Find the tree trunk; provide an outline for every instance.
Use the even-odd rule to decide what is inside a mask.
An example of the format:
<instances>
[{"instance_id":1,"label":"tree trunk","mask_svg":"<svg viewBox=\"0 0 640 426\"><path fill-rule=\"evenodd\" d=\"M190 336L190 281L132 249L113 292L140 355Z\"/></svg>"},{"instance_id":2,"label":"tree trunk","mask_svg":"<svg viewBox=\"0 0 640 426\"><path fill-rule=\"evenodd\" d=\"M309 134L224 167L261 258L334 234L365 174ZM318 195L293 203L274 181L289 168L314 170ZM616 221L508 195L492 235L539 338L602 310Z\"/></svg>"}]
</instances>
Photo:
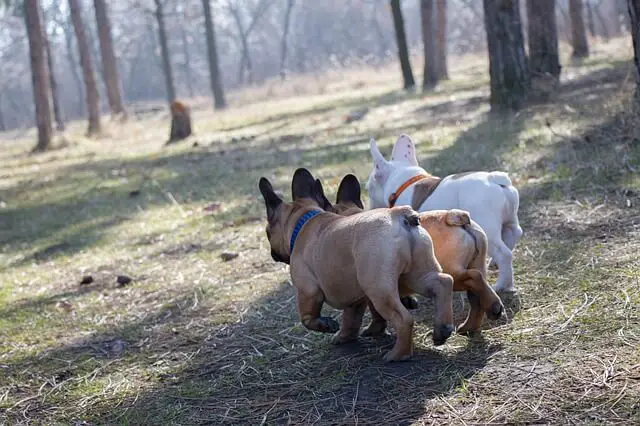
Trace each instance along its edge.
<instances>
[{"instance_id":1,"label":"tree trunk","mask_svg":"<svg viewBox=\"0 0 640 426\"><path fill-rule=\"evenodd\" d=\"M433 88L436 84L438 80L438 73L436 47L436 35L433 12L434 10L434 0L421 0L420 6L422 35L423 43L424 64L423 83L423 90L427 90Z\"/></svg>"},{"instance_id":2,"label":"tree trunk","mask_svg":"<svg viewBox=\"0 0 640 426\"><path fill-rule=\"evenodd\" d=\"M205 25L210 76L210 83L214 98L214 105L215 109L222 109L226 107L226 103L223 90L218 58L214 24L211 15L210 0L203 0L203 9L205 16Z\"/></svg>"},{"instance_id":3,"label":"tree trunk","mask_svg":"<svg viewBox=\"0 0 640 426\"><path fill-rule=\"evenodd\" d=\"M7 130L5 121L4 116L3 108L2 103L2 94L0 91L0 131L5 131Z\"/></svg>"},{"instance_id":4,"label":"tree trunk","mask_svg":"<svg viewBox=\"0 0 640 426\"><path fill-rule=\"evenodd\" d=\"M65 42L67 53L67 58L71 72L76 88L77 114L81 116L85 116L85 102L83 101L84 95L84 88L77 69L77 62L74 55L73 49L72 30L70 27L70 22L67 21L64 26L63 30L65 38Z\"/></svg>"},{"instance_id":5,"label":"tree trunk","mask_svg":"<svg viewBox=\"0 0 640 426\"><path fill-rule=\"evenodd\" d=\"M378 9L377 11L378 3L373 2L372 10L371 25L375 31L378 43L378 63L382 63L388 51L388 43L386 37L386 35L382 30L378 21Z\"/></svg>"},{"instance_id":6,"label":"tree trunk","mask_svg":"<svg viewBox=\"0 0 640 426\"><path fill-rule=\"evenodd\" d=\"M184 59L184 64L183 64L187 87L189 94L190 98L194 98L194 91L191 72L191 65L189 48L188 43L188 38L184 27L185 23L181 23L181 34L183 51Z\"/></svg>"},{"instance_id":7,"label":"tree trunk","mask_svg":"<svg viewBox=\"0 0 640 426\"><path fill-rule=\"evenodd\" d=\"M583 17L583 4L582 0L569 0L569 13L571 22L573 51L572 56L574 58L584 58L589 56L589 51L584 22Z\"/></svg>"},{"instance_id":8,"label":"tree trunk","mask_svg":"<svg viewBox=\"0 0 640 426\"><path fill-rule=\"evenodd\" d=\"M82 15L79 0L69 0L69 7L71 18L75 31L83 74L89 123L87 135L91 136L100 133L100 119L99 96L93 70L92 62L85 30L82 19Z\"/></svg>"},{"instance_id":9,"label":"tree trunk","mask_svg":"<svg viewBox=\"0 0 640 426\"><path fill-rule=\"evenodd\" d=\"M285 80L286 76L286 69L287 47L287 41L289 30L291 13L294 5L294 0L288 0L286 9L283 29L283 33L281 41L280 62L280 74L281 80Z\"/></svg>"},{"instance_id":10,"label":"tree trunk","mask_svg":"<svg viewBox=\"0 0 640 426\"><path fill-rule=\"evenodd\" d=\"M592 37L596 37L597 35L595 27L595 22L593 14L593 7L592 5L588 0L586 5L587 15L587 26L589 30L589 32Z\"/></svg>"},{"instance_id":11,"label":"tree trunk","mask_svg":"<svg viewBox=\"0 0 640 426\"><path fill-rule=\"evenodd\" d=\"M530 78L527 60L525 55L518 0L483 0L485 24L489 57L491 93L490 98L491 109L496 112L521 109L526 100L530 83Z\"/></svg>"},{"instance_id":12,"label":"tree trunk","mask_svg":"<svg viewBox=\"0 0 640 426\"><path fill-rule=\"evenodd\" d=\"M622 24L620 19L620 15L618 7L618 0L609 0L611 1L602 2L602 6L606 9L604 9L605 13L604 14L608 23L609 35L612 37L619 37L622 33Z\"/></svg>"},{"instance_id":13,"label":"tree trunk","mask_svg":"<svg viewBox=\"0 0 640 426\"><path fill-rule=\"evenodd\" d=\"M158 27L158 34L160 43L166 87L166 94L169 105L176 99L172 70L164 20L163 8L161 0L154 0L156 5L155 16Z\"/></svg>"},{"instance_id":14,"label":"tree trunk","mask_svg":"<svg viewBox=\"0 0 640 426\"><path fill-rule=\"evenodd\" d=\"M396 39L398 50L398 54L402 72L404 85L404 89L409 90L415 88L415 82L411 67L405 33L404 22L401 9L400 0L390 0L391 7L395 31Z\"/></svg>"},{"instance_id":15,"label":"tree trunk","mask_svg":"<svg viewBox=\"0 0 640 426\"><path fill-rule=\"evenodd\" d=\"M559 60L557 28L555 14L555 0L527 0L528 29L529 59L530 70L536 74L549 74L557 79L560 76L561 68Z\"/></svg>"},{"instance_id":16,"label":"tree trunk","mask_svg":"<svg viewBox=\"0 0 640 426\"><path fill-rule=\"evenodd\" d=\"M99 39L103 78L105 84L110 111L113 117L125 113L122 101L120 86L120 81L111 33L111 25L106 5L104 0L94 0L95 13Z\"/></svg>"},{"instance_id":17,"label":"tree trunk","mask_svg":"<svg viewBox=\"0 0 640 426\"><path fill-rule=\"evenodd\" d=\"M33 92L35 108L35 117L38 130L38 140L34 151L45 151L49 148L52 132L51 113L49 99L50 92L43 36L44 30L39 2L38 0L24 0L24 15L29 45Z\"/></svg>"},{"instance_id":18,"label":"tree trunk","mask_svg":"<svg viewBox=\"0 0 640 426\"><path fill-rule=\"evenodd\" d=\"M607 41L609 40L610 35L606 20L605 20L600 11L598 7L594 7L593 10L600 23L602 37Z\"/></svg>"},{"instance_id":19,"label":"tree trunk","mask_svg":"<svg viewBox=\"0 0 640 426\"><path fill-rule=\"evenodd\" d=\"M242 49L242 54L239 67L238 82L239 85L242 85L244 81L244 71L246 66L247 71L247 75L248 83L251 84L253 83L252 67L249 50L248 42L249 30L245 31L242 25L241 19L237 10L233 8L233 16L235 20L237 25L241 43Z\"/></svg>"},{"instance_id":20,"label":"tree trunk","mask_svg":"<svg viewBox=\"0 0 640 426\"><path fill-rule=\"evenodd\" d=\"M447 0L436 0L437 19L436 20L436 30L437 70L437 76L439 80L444 79L448 79L447 54Z\"/></svg>"},{"instance_id":21,"label":"tree trunk","mask_svg":"<svg viewBox=\"0 0 640 426\"><path fill-rule=\"evenodd\" d=\"M57 84L54 71L53 56L52 57L50 42L45 30L43 34L43 38L45 45L45 51L47 58L47 64L49 72L49 76L51 95L54 116L56 123L56 130L61 131L65 131L65 126L59 101L58 90Z\"/></svg>"},{"instance_id":22,"label":"tree trunk","mask_svg":"<svg viewBox=\"0 0 640 426\"><path fill-rule=\"evenodd\" d=\"M640 0L627 0L628 9L630 20L630 30L632 37L634 56L634 61L636 69L636 86L635 97L636 101L640 103Z\"/></svg>"}]
</instances>

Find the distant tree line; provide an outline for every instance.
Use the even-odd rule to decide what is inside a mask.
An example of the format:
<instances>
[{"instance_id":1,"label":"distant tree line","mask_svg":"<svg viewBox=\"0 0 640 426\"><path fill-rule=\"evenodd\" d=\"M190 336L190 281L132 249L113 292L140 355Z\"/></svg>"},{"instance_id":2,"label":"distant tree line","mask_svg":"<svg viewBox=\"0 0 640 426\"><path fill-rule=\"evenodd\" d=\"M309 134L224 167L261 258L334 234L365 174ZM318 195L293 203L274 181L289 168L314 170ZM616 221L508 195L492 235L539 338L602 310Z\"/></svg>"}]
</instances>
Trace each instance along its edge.
<instances>
[{"instance_id":1,"label":"distant tree line","mask_svg":"<svg viewBox=\"0 0 640 426\"><path fill-rule=\"evenodd\" d=\"M533 80L560 76L557 46L559 40L571 41L576 59L589 55L587 35L608 39L628 30L635 35L638 21L630 11L635 0L418 0L332 0L317 2L298 0L81 0L0 0L0 131L37 124L38 130L37 150L47 150L54 129L63 130L67 119L88 118L87 135L99 134L101 116L108 111L113 118L126 119L128 107L138 102L212 96L214 109L226 107L224 90L262 83L269 79L285 79L292 74L322 73L326 70L364 65L379 66L399 59L406 89L415 87L410 58L418 54L425 55L422 86L427 91L448 76L447 55L489 50L492 106L496 109L518 109L528 97Z\"/></svg>"}]
</instances>

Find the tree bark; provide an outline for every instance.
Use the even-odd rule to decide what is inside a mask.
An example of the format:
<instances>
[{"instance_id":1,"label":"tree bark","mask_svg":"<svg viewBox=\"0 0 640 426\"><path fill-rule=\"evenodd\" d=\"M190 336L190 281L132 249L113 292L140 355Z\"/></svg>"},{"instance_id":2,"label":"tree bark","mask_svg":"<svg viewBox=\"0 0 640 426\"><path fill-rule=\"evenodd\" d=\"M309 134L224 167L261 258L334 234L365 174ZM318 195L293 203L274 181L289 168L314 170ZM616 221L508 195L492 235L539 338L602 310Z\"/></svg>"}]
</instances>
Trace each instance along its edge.
<instances>
[{"instance_id":1,"label":"tree bark","mask_svg":"<svg viewBox=\"0 0 640 426\"><path fill-rule=\"evenodd\" d=\"M214 24L211 15L210 0L203 0L203 9L205 17L205 25L210 76L210 82L211 88L214 98L214 109L222 109L226 107L226 103L222 84L218 58Z\"/></svg>"},{"instance_id":2,"label":"tree bark","mask_svg":"<svg viewBox=\"0 0 640 426\"><path fill-rule=\"evenodd\" d=\"M593 13L593 7L592 5L588 0L586 5L587 23L587 27L589 30L589 32L592 37L596 37L597 35Z\"/></svg>"},{"instance_id":3,"label":"tree bark","mask_svg":"<svg viewBox=\"0 0 640 426\"><path fill-rule=\"evenodd\" d=\"M432 88L437 84L438 78L438 72L436 46L436 35L433 12L434 12L434 0L421 0L420 6L424 61L423 84L423 90L427 90Z\"/></svg>"},{"instance_id":4,"label":"tree bark","mask_svg":"<svg viewBox=\"0 0 640 426\"><path fill-rule=\"evenodd\" d=\"M3 105L2 99L3 97L1 91L0 94L0 131L6 131L6 125L4 117Z\"/></svg>"},{"instance_id":5,"label":"tree bark","mask_svg":"<svg viewBox=\"0 0 640 426\"><path fill-rule=\"evenodd\" d=\"M166 90L166 94L169 105L174 101L176 97L172 69L164 20L163 8L161 0L154 0L156 5L155 16L158 27L158 34L160 43L163 65L163 69L165 77Z\"/></svg>"},{"instance_id":6,"label":"tree bark","mask_svg":"<svg viewBox=\"0 0 640 426\"><path fill-rule=\"evenodd\" d=\"M448 79L447 54L447 39L446 35L447 31L447 0L436 0L436 8L437 12L436 25L436 33L437 67L437 76L439 80Z\"/></svg>"},{"instance_id":7,"label":"tree bark","mask_svg":"<svg viewBox=\"0 0 640 426\"><path fill-rule=\"evenodd\" d=\"M594 5L593 10L593 11L595 15L600 23L602 37L607 41L609 40L610 36L610 34L606 20L602 15L598 7Z\"/></svg>"},{"instance_id":8,"label":"tree bark","mask_svg":"<svg viewBox=\"0 0 640 426\"><path fill-rule=\"evenodd\" d=\"M524 104L528 94L530 83L530 78L527 60L525 55L518 0L483 0L485 24L489 57L491 90L490 101L492 111L497 112L519 110Z\"/></svg>"},{"instance_id":9,"label":"tree bark","mask_svg":"<svg viewBox=\"0 0 640 426\"><path fill-rule=\"evenodd\" d=\"M572 58L584 58L589 56L589 51L583 16L583 4L582 0L569 0L569 12L571 24L573 53L572 54Z\"/></svg>"},{"instance_id":10,"label":"tree bark","mask_svg":"<svg viewBox=\"0 0 640 426\"><path fill-rule=\"evenodd\" d=\"M398 54L402 72L404 85L404 89L409 90L415 88L415 82L411 67L405 33L404 22L401 9L400 0L390 0L391 7L395 31L396 39L398 50Z\"/></svg>"},{"instance_id":11,"label":"tree bark","mask_svg":"<svg viewBox=\"0 0 640 426\"><path fill-rule=\"evenodd\" d=\"M558 46L558 39L555 12L555 0L527 0L528 30L529 60L530 70L536 74L549 74L555 78L559 78L561 70L559 59Z\"/></svg>"},{"instance_id":12,"label":"tree bark","mask_svg":"<svg viewBox=\"0 0 640 426\"><path fill-rule=\"evenodd\" d=\"M82 19L82 13L79 0L69 0L69 9L76 36L85 87L86 100L89 122L87 133L88 137L100 133L100 120L99 97L97 86L94 75L88 41Z\"/></svg>"},{"instance_id":13,"label":"tree bark","mask_svg":"<svg viewBox=\"0 0 640 426\"><path fill-rule=\"evenodd\" d=\"M73 36L70 22L66 20L63 30L65 38L65 42L66 48L68 65L72 75L76 88L77 113L80 117L85 115L85 102L83 101L84 95L84 88L77 69L77 63L73 49Z\"/></svg>"},{"instance_id":14,"label":"tree bark","mask_svg":"<svg viewBox=\"0 0 640 426\"><path fill-rule=\"evenodd\" d=\"M604 15L608 24L609 35L612 37L617 37L622 35L622 23L621 23L619 10L618 8L619 4L617 0L612 0L608 1L604 1L601 3L604 8Z\"/></svg>"},{"instance_id":15,"label":"tree bark","mask_svg":"<svg viewBox=\"0 0 640 426\"><path fill-rule=\"evenodd\" d=\"M640 103L640 0L627 0L628 11L630 19L630 30L632 37L634 56L634 61L636 69L636 85L635 98L636 102Z\"/></svg>"},{"instance_id":16,"label":"tree bark","mask_svg":"<svg viewBox=\"0 0 640 426\"><path fill-rule=\"evenodd\" d=\"M111 25L105 0L94 0L94 6L99 39L100 51L102 62L102 72L107 94L108 102L112 116L120 115L125 113L121 95L119 73L116 60L111 33Z\"/></svg>"},{"instance_id":17,"label":"tree bark","mask_svg":"<svg viewBox=\"0 0 640 426\"><path fill-rule=\"evenodd\" d=\"M286 71L287 47L287 41L289 30L291 13L294 5L294 0L288 0L287 3L283 28L283 33L281 41L280 58L280 74L281 80L285 80L286 76Z\"/></svg>"},{"instance_id":18,"label":"tree bark","mask_svg":"<svg viewBox=\"0 0 640 426\"><path fill-rule=\"evenodd\" d=\"M246 66L247 72L248 83L252 84L253 80L252 69L252 63L251 61L248 43L248 38L253 26L253 22L246 31L243 27L240 13L235 7L230 9L237 26L242 48L242 54L239 66L238 75L238 84L242 85L244 81L244 71ZM254 23L256 18L254 17Z\"/></svg>"},{"instance_id":19,"label":"tree bark","mask_svg":"<svg viewBox=\"0 0 640 426\"><path fill-rule=\"evenodd\" d=\"M49 72L49 78L54 118L56 122L56 130L64 132L65 126L59 101L57 81L56 80L54 70L53 58L49 39L45 31L43 34L43 38L45 45L45 51L47 58L47 64Z\"/></svg>"},{"instance_id":20,"label":"tree bark","mask_svg":"<svg viewBox=\"0 0 640 426\"><path fill-rule=\"evenodd\" d=\"M24 0L24 15L29 45L33 92L35 108L35 117L38 130L38 140L34 151L45 151L49 148L52 132L51 113L49 99L49 92L50 92L43 36L44 30L39 2L38 0Z\"/></svg>"}]
</instances>

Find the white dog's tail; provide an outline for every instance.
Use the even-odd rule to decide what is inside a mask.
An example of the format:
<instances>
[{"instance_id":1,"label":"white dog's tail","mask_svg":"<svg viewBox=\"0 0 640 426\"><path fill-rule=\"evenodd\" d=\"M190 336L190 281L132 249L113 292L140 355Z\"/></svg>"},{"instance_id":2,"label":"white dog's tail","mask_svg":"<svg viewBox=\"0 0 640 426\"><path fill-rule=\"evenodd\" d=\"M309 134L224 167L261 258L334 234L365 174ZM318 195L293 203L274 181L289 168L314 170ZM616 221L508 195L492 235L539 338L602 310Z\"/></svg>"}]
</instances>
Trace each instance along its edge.
<instances>
[{"instance_id":1,"label":"white dog's tail","mask_svg":"<svg viewBox=\"0 0 640 426\"><path fill-rule=\"evenodd\" d=\"M508 217L505 224L503 226L503 240L509 249L513 249L522 236L523 232L519 225L518 215L519 205L519 191L513 186L508 174L504 172L494 171L489 174L489 181L502 187L510 207Z\"/></svg>"},{"instance_id":2,"label":"white dog's tail","mask_svg":"<svg viewBox=\"0 0 640 426\"><path fill-rule=\"evenodd\" d=\"M511 180L507 173L499 171L491 171L488 178L490 182L500 186L503 188L507 199L511 207L511 210L514 217L514 221L517 225L517 214L519 207L519 194L516 188L512 184Z\"/></svg>"},{"instance_id":3,"label":"white dog's tail","mask_svg":"<svg viewBox=\"0 0 640 426\"><path fill-rule=\"evenodd\" d=\"M489 173L489 181L505 188L508 187L512 186L512 183L507 173L498 171L494 171Z\"/></svg>"}]
</instances>

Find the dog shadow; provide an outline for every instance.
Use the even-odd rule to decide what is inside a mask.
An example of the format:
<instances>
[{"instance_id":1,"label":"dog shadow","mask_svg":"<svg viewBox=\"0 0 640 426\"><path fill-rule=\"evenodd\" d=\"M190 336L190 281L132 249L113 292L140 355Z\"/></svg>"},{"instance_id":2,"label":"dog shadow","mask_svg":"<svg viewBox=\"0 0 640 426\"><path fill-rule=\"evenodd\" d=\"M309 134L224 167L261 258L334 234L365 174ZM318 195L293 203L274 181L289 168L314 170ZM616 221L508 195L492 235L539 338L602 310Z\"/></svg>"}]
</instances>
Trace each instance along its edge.
<instances>
[{"instance_id":1,"label":"dog shadow","mask_svg":"<svg viewBox=\"0 0 640 426\"><path fill-rule=\"evenodd\" d=\"M485 316L483 321L482 328L475 335L479 334L484 330L490 330L510 323L515 316L521 309L521 295L517 292L496 292L502 301L504 308L504 313L498 320L490 320ZM456 327L462 324L466 318L470 309L470 306L465 292L455 292L453 298L453 303L454 323ZM433 299L424 297L416 294L415 296L418 300L418 308L411 311L416 320L428 321L435 314L435 308Z\"/></svg>"},{"instance_id":2,"label":"dog shadow","mask_svg":"<svg viewBox=\"0 0 640 426\"><path fill-rule=\"evenodd\" d=\"M331 352L338 359L350 359L352 365L360 364L359 368L347 378L350 384L334 392L337 398L336 407L342 407L351 416L364 424L374 424L383 416L389 424L409 425L421 418L429 401L450 393L461 386L472 377L482 371L491 355L503 349L501 344L489 343L481 334L467 339L463 346L457 347L450 343L445 344L442 349L431 346L430 342L425 345L414 345L414 356L408 361L387 363L382 360L382 353L390 350L394 343L394 338L391 334L374 338L361 338L356 341L338 346ZM381 407L387 407L389 412L381 413Z\"/></svg>"}]
</instances>

